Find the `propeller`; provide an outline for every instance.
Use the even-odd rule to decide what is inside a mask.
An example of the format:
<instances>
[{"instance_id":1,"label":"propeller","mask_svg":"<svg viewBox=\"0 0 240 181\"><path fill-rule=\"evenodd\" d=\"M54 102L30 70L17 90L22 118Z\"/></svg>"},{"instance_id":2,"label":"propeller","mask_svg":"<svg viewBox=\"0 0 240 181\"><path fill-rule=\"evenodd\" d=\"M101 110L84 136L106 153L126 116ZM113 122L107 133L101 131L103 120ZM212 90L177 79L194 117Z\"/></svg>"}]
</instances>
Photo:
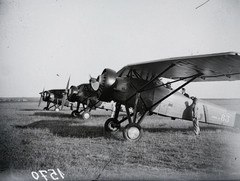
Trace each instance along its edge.
<instances>
[{"instance_id":1,"label":"propeller","mask_svg":"<svg viewBox=\"0 0 240 181\"><path fill-rule=\"evenodd\" d=\"M70 75L69 77L65 91L64 90L62 101L61 110L63 109L63 105L64 106L67 99L67 96L69 87L70 79Z\"/></svg>"},{"instance_id":2,"label":"propeller","mask_svg":"<svg viewBox=\"0 0 240 181\"><path fill-rule=\"evenodd\" d=\"M90 76L92 75L89 75L90 77L89 81L91 85L91 87L92 87L94 91L98 90L99 86L99 79L98 81L99 77L97 79L92 77Z\"/></svg>"},{"instance_id":3,"label":"propeller","mask_svg":"<svg viewBox=\"0 0 240 181\"><path fill-rule=\"evenodd\" d=\"M41 105L42 99L43 94L45 90L45 87L44 87L42 92L40 92L40 97L38 105L38 107Z\"/></svg>"},{"instance_id":4,"label":"propeller","mask_svg":"<svg viewBox=\"0 0 240 181\"><path fill-rule=\"evenodd\" d=\"M73 102L78 101L76 100L77 98L76 97L78 93L78 87L73 85L69 88L68 95L67 94L68 98L67 96L68 100L68 101Z\"/></svg>"}]
</instances>

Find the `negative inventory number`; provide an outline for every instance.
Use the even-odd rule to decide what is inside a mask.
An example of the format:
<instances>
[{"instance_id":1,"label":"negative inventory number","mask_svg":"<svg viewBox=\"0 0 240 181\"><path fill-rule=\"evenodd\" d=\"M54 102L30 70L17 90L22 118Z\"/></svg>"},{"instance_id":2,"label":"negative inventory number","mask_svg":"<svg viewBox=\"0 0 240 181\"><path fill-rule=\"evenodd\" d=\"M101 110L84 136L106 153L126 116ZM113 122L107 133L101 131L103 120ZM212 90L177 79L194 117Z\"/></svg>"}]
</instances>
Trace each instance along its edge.
<instances>
[{"instance_id":1,"label":"negative inventory number","mask_svg":"<svg viewBox=\"0 0 240 181\"><path fill-rule=\"evenodd\" d=\"M57 172L53 169L44 170L40 170L36 172L37 171L32 171L31 174L34 179L37 180L41 177L45 179L47 181L48 181L48 177L49 178L53 180L57 180L61 179L59 178L64 179L64 176L65 174L57 168L57 170L56 168Z\"/></svg>"}]
</instances>

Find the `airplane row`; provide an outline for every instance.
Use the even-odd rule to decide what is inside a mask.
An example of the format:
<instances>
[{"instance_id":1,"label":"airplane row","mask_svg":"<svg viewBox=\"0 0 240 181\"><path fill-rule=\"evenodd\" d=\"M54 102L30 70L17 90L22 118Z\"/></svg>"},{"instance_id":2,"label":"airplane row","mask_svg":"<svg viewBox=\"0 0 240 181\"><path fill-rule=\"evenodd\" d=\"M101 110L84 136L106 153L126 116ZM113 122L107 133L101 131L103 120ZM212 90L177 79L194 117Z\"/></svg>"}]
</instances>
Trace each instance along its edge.
<instances>
[{"instance_id":1,"label":"airplane row","mask_svg":"<svg viewBox=\"0 0 240 181\"><path fill-rule=\"evenodd\" d=\"M43 108L43 110L50 110L52 107L56 111L62 110L64 106L69 107L73 110L71 114L73 118L74 117L82 116L82 117L85 121L91 117L90 111L97 108L108 110L113 110L113 102L109 103L103 102L97 99L96 93L91 87L91 85L86 83L76 86L72 85L69 89L70 76L69 78L65 89L58 89L44 90L40 93L40 97L38 107L40 106L42 101L48 102L47 103L46 107ZM75 103L77 103L77 106L75 106ZM77 108L74 110L72 109Z\"/></svg>"},{"instance_id":2,"label":"airplane row","mask_svg":"<svg viewBox=\"0 0 240 181\"><path fill-rule=\"evenodd\" d=\"M106 67L103 71L97 78L90 78L89 83L69 87L70 77L65 89L55 89L41 92L41 97L39 101L39 106L42 101L47 101L47 106L43 109L47 110L54 106L57 111L60 107L73 105L74 102L77 102L76 110L73 110L72 115L75 117L81 114L84 120L90 118L90 110L100 107L104 103L111 103L108 109L114 110L113 114L104 124L105 131L110 132L114 132L119 131L123 122L128 121L128 123L123 129L123 136L126 140L135 141L139 140L143 134L143 130L141 124L147 116L155 114L172 118L173 119L181 119L193 121L193 100L178 91L192 82L221 81L233 81L240 80L240 57L238 53L234 52L227 52L225 53L219 53L193 56L179 57L158 60L138 63L125 66L117 72ZM226 108L218 106L202 100L198 99L196 106L196 118L203 123L220 125L240 128L240 114ZM124 109L126 115L119 121L119 113ZM171 82L163 83L160 78L167 78L172 80ZM175 89L169 88L170 83L177 85ZM80 111L80 104L82 104L82 108ZM49 103L53 103L52 107Z\"/></svg>"}]
</instances>

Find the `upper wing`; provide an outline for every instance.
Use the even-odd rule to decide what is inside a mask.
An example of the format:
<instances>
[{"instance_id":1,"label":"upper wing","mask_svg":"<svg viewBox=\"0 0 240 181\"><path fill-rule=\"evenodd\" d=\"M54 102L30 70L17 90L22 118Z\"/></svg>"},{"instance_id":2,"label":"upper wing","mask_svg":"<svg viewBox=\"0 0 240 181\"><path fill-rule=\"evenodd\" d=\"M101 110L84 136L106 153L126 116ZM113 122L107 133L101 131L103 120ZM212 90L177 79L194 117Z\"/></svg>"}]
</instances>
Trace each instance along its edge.
<instances>
[{"instance_id":1,"label":"upper wing","mask_svg":"<svg viewBox=\"0 0 240 181\"><path fill-rule=\"evenodd\" d=\"M240 57L238 53L232 52L225 53L211 54L204 55L192 56L173 58L158 60L154 61L128 65L122 68L117 74L121 77L128 77L126 76L138 77L149 80L156 76L160 74L161 77L169 78L173 79L184 78L195 75L201 73L201 76L194 80L195 82L204 81L226 81L240 80Z\"/></svg>"},{"instance_id":2,"label":"upper wing","mask_svg":"<svg viewBox=\"0 0 240 181\"><path fill-rule=\"evenodd\" d=\"M63 98L63 95L65 91L65 89L51 89L53 90L49 90L49 92L53 93L56 98Z\"/></svg>"}]
</instances>

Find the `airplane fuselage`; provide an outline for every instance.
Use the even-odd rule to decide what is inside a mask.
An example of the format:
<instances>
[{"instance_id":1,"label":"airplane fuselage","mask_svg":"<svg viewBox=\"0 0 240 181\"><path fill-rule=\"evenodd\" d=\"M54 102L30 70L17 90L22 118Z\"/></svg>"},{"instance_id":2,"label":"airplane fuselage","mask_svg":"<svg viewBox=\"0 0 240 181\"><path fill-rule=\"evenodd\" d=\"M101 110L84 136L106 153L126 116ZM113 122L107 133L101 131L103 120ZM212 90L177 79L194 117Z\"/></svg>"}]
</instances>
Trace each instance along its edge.
<instances>
[{"instance_id":1,"label":"airplane fuselage","mask_svg":"<svg viewBox=\"0 0 240 181\"><path fill-rule=\"evenodd\" d=\"M141 88L148 82L144 80L124 77L125 78L117 77L115 83L113 84L111 96L106 99L118 102L124 105L128 105L130 107L134 107L136 95L136 90L140 90L140 98L137 104L138 111L149 109L152 113L186 120L192 120L192 108L191 110L192 99L187 97L182 94L178 92L171 94L172 90L161 85L162 83L158 81L151 83L147 86L141 90ZM235 112L211 103L199 99L196 106L197 110L197 117L200 122L214 124L229 126L235 126L240 127L240 115ZM163 98L170 93L171 95L159 103L157 102Z\"/></svg>"},{"instance_id":2,"label":"airplane fuselage","mask_svg":"<svg viewBox=\"0 0 240 181\"><path fill-rule=\"evenodd\" d=\"M239 120L240 120L240 116L239 114L235 112L219 106L202 100L200 99L199 98L196 106L197 110L197 119L201 122L206 123L215 124L234 127L232 126L240 127ZM170 117L183 119L188 120L192 120L191 115L191 108L192 100L177 92L159 104L153 111L153 112L157 114L166 115Z\"/></svg>"}]
</instances>

